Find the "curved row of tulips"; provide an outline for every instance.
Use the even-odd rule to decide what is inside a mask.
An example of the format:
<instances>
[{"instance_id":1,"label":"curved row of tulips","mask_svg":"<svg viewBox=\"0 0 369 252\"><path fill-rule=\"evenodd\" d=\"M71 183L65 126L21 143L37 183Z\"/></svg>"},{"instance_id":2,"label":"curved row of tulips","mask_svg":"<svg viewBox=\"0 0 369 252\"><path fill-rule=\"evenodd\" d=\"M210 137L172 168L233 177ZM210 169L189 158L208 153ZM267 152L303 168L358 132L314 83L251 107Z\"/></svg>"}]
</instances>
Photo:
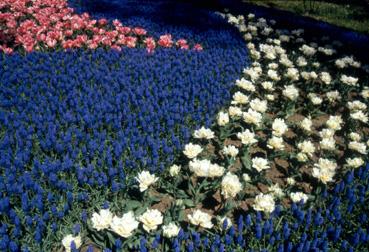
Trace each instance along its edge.
<instances>
[{"instance_id":1,"label":"curved row of tulips","mask_svg":"<svg viewBox=\"0 0 369 252\"><path fill-rule=\"evenodd\" d=\"M233 98L229 107L219 112L216 123L210 128L202 127L193 132L193 141L184 147L183 156L160 177L144 170L135 177L137 183L127 191L123 205L115 206L115 214L108 208L94 212L88 223L87 236L96 244L102 247L116 247L116 240L120 241L118 248L147 249L145 244L151 244L154 250L162 240L164 248L195 250L193 241L178 245L178 236L183 236L183 232L196 236L200 233L214 234L225 232L232 226L234 238L235 226L231 225L238 217L240 212L256 211L265 213L267 218L274 218L277 205L318 204L319 194L350 170L362 167L367 161L368 131L368 120L367 107L369 95L368 82L368 67L355 60L353 56L342 55L341 43L337 41L330 43L329 38L324 37L314 41L306 41L303 29L295 30L277 29L275 20L256 19L251 13L246 17L221 14L242 33L254 62L251 67L244 69L244 77L236 81ZM67 251L82 246L81 236L68 235L62 242ZM242 227L237 236L242 237ZM244 239L237 245L244 246ZM176 241L177 245L170 246L172 241ZM312 190L317 190L317 195L312 194Z\"/></svg>"},{"instance_id":2,"label":"curved row of tulips","mask_svg":"<svg viewBox=\"0 0 369 252\"><path fill-rule=\"evenodd\" d=\"M72 8L68 7L68 0L5 0L0 3L0 51L10 54L18 50L27 52L38 51L48 51L58 49L71 49L75 48L94 49L98 47L109 48L120 50L125 47L132 48L144 47L150 54L158 47L169 48L174 47L180 49L187 50L192 49L198 51L203 49L201 45L197 43L190 43L186 39L181 38L175 41L171 34L164 34L158 38L151 37L146 30L141 27L132 27L126 26L116 19L111 22L104 18L98 20L91 18L88 13L76 14Z\"/></svg>"}]
</instances>

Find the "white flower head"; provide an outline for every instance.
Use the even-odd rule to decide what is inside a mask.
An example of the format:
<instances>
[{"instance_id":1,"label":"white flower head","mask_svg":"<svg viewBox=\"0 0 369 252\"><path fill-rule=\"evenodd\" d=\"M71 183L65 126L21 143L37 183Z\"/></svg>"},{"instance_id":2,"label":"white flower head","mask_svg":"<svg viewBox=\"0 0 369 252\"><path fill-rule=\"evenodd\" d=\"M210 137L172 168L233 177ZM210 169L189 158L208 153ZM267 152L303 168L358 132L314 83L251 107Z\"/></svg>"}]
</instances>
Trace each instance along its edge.
<instances>
[{"instance_id":1,"label":"white flower head","mask_svg":"<svg viewBox=\"0 0 369 252\"><path fill-rule=\"evenodd\" d=\"M293 101L297 99L299 96L299 92L297 88L293 85L287 85L289 86L285 86L284 90L282 92L284 96Z\"/></svg>"},{"instance_id":2,"label":"white flower head","mask_svg":"<svg viewBox=\"0 0 369 252\"><path fill-rule=\"evenodd\" d=\"M138 228L139 223L135 218L134 214L132 211L128 211L130 212L126 213L121 217L114 216L112 222L110 226L111 229L120 236L126 238L130 237L133 233L134 230Z\"/></svg>"},{"instance_id":3,"label":"white flower head","mask_svg":"<svg viewBox=\"0 0 369 252\"><path fill-rule=\"evenodd\" d=\"M311 157L315 151L315 147L313 143L311 141L305 140L305 141L298 143L297 148L298 146L298 148L302 153L306 154Z\"/></svg>"},{"instance_id":4,"label":"white flower head","mask_svg":"<svg viewBox=\"0 0 369 252\"><path fill-rule=\"evenodd\" d=\"M303 67L307 65L308 64L305 58L301 56L299 57L298 57L296 62L299 67Z\"/></svg>"},{"instance_id":5,"label":"white flower head","mask_svg":"<svg viewBox=\"0 0 369 252\"><path fill-rule=\"evenodd\" d=\"M290 192L290 197L293 202L296 203L303 202L301 203L306 203L308 199L308 195L307 195L302 192L292 192L291 194Z\"/></svg>"},{"instance_id":6,"label":"white flower head","mask_svg":"<svg viewBox=\"0 0 369 252\"><path fill-rule=\"evenodd\" d=\"M258 171L259 172L261 172L262 171L270 168L268 160L260 157L256 157L252 159L252 167Z\"/></svg>"},{"instance_id":7,"label":"white flower head","mask_svg":"<svg viewBox=\"0 0 369 252\"><path fill-rule=\"evenodd\" d=\"M288 185L292 185L291 186L296 184L296 180L292 177L288 177L286 180Z\"/></svg>"},{"instance_id":8,"label":"white flower head","mask_svg":"<svg viewBox=\"0 0 369 252\"><path fill-rule=\"evenodd\" d=\"M314 167L312 172L312 176L316 178L322 182L322 183L326 184L333 181L333 178L335 174L335 170L330 169L326 168L322 168Z\"/></svg>"},{"instance_id":9,"label":"white flower head","mask_svg":"<svg viewBox=\"0 0 369 252\"><path fill-rule=\"evenodd\" d=\"M244 173L243 175L242 173L242 177L244 181L245 182L250 182L251 181L251 177L246 173Z\"/></svg>"},{"instance_id":10,"label":"white flower head","mask_svg":"<svg viewBox=\"0 0 369 252\"><path fill-rule=\"evenodd\" d=\"M231 157L236 157L238 155L239 151L234 145L227 145L229 146L224 146L223 150L221 151L226 155L227 155Z\"/></svg>"},{"instance_id":11,"label":"white flower head","mask_svg":"<svg viewBox=\"0 0 369 252\"><path fill-rule=\"evenodd\" d=\"M364 103L357 100L350 102L347 103L348 108L352 111L365 110L367 109L367 105Z\"/></svg>"},{"instance_id":12,"label":"white flower head","mask_svg":"<svg viewBox=\"0 0 369 252\"><path fill-rule=\"evenodd\" d=\"M312 104L316 105L320 105L323 101L323 99L316 94L314 93L310 93L309 92L308 97L312 103Z\"/></svg>"},{"instance_id":13,"label":"white flower head","mask_svg":"<svg viewBox=\"0 0 369 252\"><path fill-rule=\"evenodd\" d=\"M312 127L313 123L311 119L312 118L305 118L299 123L299 127L304 130L308 132L311 132L312 131Z\"/></svg>"},{"instance_id":14,"label":"white flower head","mask_svg":"<svg viewBox=\"0 0 369 252\"><path fill-rule=\"evenodd\" d=\"M196 176L201 177L211 177L211 178L215 177L219 177L223 175L224 171L224 167L220 166L217 164L213 164L208 160L198 160L196 159L189 162L189 168Z\"/></svg>"},{"instance_id":15,"label":"white flower head","mask_svg":"<svg viewBox=\"0 0 369 252\"><path fill-rule=\"evenodd\" d=\"M202 127L199 129L194 131L194 135L193 133L194 138L201 139L207 139L207 140L215 138L214 137L214 132L210 129L204 128L206 127Z\"/></svg>"},{"instance_id":16,"label":"white flower head","mask_svg":"<svg viewBox=\"0 0 369 252\"><path fill-rule=\"evenodd\" d=\"M284 119L278 118L276 118L273 122L272 127L273 131L273 135L279 137L281 137L288 129L288 128L287 124L286 124Z\"/></svg>"},{"instance_id":17,"label":"white flower head","mask_svg":"<svg viewBox=\"0 0 369 252\"><path fill-rule=\"evenodd\" d=\"M284 147L284 142L282 137L278 137L274 136L273 137L269 139L267 143L267 147L270 149L280 150L284 150L285 146Z\"/></svg>"},{"instance_id":18,"label":"white flower head","mask_svg":"<svg viewBox=\"0 0 369 252\"><path fill-rule=\"evenodd\" d=\"M229 123L229 116L227 112L219 112L217 119L217 122L219 126L224 126ZM241 113L242 115L242 112Z\"/></svg>"},{"instance_id":19,"label":"white flower head","mask_svg":"<svg viewBox=\"0 0 369 252\"><path fill-rule=\"evenodd\" d=\"M341 116L332 116L332 114L326 122L327 127L332 130L337 131L341 129L341 125L343 124L343 121Z\"/></svg>"},{"instance_id":20,"label":"white flower head","mask_svg":"<svg viewBox=\"0 0 369 252\"><path fill-rule=\"evenodd\" d=\"M322 129L319 133L320 137L323 138L333 138L335 133L335 131L331 129Z\"/></svg>"},{"instance_id":21,"label":"white flower head","mask_svg":"<svg viewBox=\"0 0 369 252\"><path fill-rule=\"evenodd\" d=\"M269 101L274 101L275 100L275 96L272 94L265 94L265 99L267 99Z\"/></svg>"},{"instance_id":22,"label":"white flower head","mask_svg":"<svg viewBox=\"0 0 369 252\"><path fill-rule=\"evenodd\" d=\"M233 118L234 117L241 117L243 113L241 109L241 108L233 106L230 106L228 110L229 115Z\"/></svg>"},{"instance_id":23,"label":"white flower head","mask_svg":"<svg viewBox=\"0 0 369 252\"><path fill-rule=\"evenodd\" d=\"M144 230L148 232L158 229L156 228L163 223L163 216L161 212L159 210L155 209L149 209L137 219L139 219L139 220L143 225Z\"/></svg>"},{"instance_id":24,"label":"white flower head","mask_svg":"<svg viewBox=\"0 0 369 252\"><path fill-rule=\"evenodd\" d=\"M348 148L352 150L356 151L362 154L367 154L366 144L360 142L354 141L350 141L352 142L349 142Z\"/></svg>"},{"instance_id":25,"label":"white flower head","mask_svg":"<svg viewBox=\"0 0 369 252\"><path fill-rule=\"evenodd\" d=\"M337 167L337 163L334 161L328 160L330 159L320 158L318 161L318 163L314 165L315 167L320 169L322 170L326 170L326 169L328 170L335 171Z\"/></svg>"},{"instance_id":26,"label":"white flower head","mask_svg":"<svg viewBox=\"0 0 369 252\"><path fill-rule=\"evenodd\" d=\"M243 40L250 41L254 38L253 37L251 33L245 33L243 38L245 39Z\"/></svg>"},{"instance_id":27,"label":"white flower head","mask_svg":"<svg viewBox=\"0 0 369 252\"><path fill-rule=\"evenodd\" d=\"M362 98L367 99L369 98L369 88L367 87L363 87L365 88L361 91L360 96L361 94Z\"/></svg>"},{"instance_id":28,"label":"white flower head","mask_svg":"<svg viewBox=\"0 0 369 252\"><path fill-rule=\"evenodd\" d=\"M228 172L223 178L221 184L221 193L224 197L225 199L230 198L234 198L242 189L242 185L238 177L230 172Z\"/></svg>"},{"instance_id":29,"label":"white flower head","mask_svg":"<svg viewBox=\"0 0 369 252\"><path fill-rule=\"evenodd\" d=\"M327 91L326 96L329 102L332 102L330 103L337 101L341 99L341 96L337 90L333 90L333 91L328 92Z\"/></svg>"},{"instance_id":30,"label":"white flower head","mask_svg":"<svg viewBox=\"0 0 369 252\"><path fill-rule=\"evenodd\" d=\"M360 134L359 134L355 132L351 132L349 135L349 138L353 141L360 141L361 139L361 138Z\"/></svg>"},{"instance_id":31,"label":"white flower head","mask_svg":"<svg viewBox=\"0 0 369 252\"><path fill-rule=\"evenodd\" d=\"M247 129L243 132L241 132L237 133L237 138L241 140L242 144L246 145L250 145L256 143L257 141L257 139L255 137L255 133L252 132L248 129Z\"/></svg>"},{"instance_id":32,"label":"white flower head","mask_svg":"<svg viewBox=\"0 0 369 252\"><path fill-rule=\"evenodd\" d=\"M260 76L262 72L262 69L259 67L251 67L253 68L244 69L243 72L244 74L248 75L253 82L254 82L259 79ZM248 49L250 49L250 53L251 55L254 51L254 55L258 58L260 57L260 53L257 51L251 48Z\"/></svg>"},{"instance_id":33,"label":"white flower head","mask_svg":"<svg viewBox=\"0 0 369 252\"><path fill-rule=\"evenodd\" d=\"M299 50L303 52L303 54L305 54L307 56L313 56L316 52L317 50L313 47L311 47L307 45L303 45Z\"/></svg>"},{"instance_id":34,"label":"white flower head","mask_svg":"<svg viewBox=\"0 0 369 252\"><path fill-rule=\"evenodd\" d=\"M241 80L236 80L236 86L237 86L247 91L251 92L255 92L256 89L255 86L252 84L253 83L243 78L239 79Z\"/></svg>"},{"instance_id":35,"label":"white flower head","mask_svg":"<svg viewBox=\"0 0 369 252\"><path fill-rule=\"evenodd\" d=\"M358 111L350 113L350 117L355 120L360 121L364 123L367 123L369 119L368 118L368 114L363 112L364 111L359 110L361 111Z\"/></svg>"},{"instance_id":36,"label":"white flower head","mask_svg":"<svg viewBox=\"0 0 369 252\"><path fill-rule=\"evenodd\" d=\"M272 82L268 81L265 81L261 83L262 86L265 90L270 91L274 91L274 86Z\"/></svg>"},{"instance_id":37,"label":"white flower head","mask_svg":"<svg viewBox=\"0 0 369 252\"><path fill-rule=\"evenodd\" d=\"M337 68L342 69L346 67L346 65L345 61L341 59L337 59L335 62L335 66L336 64Z\"/></svg>"},{"instance_id":38,"label":"white flower head","mask_svg":"<svg viewBox=\"0 0 369 252\"><path fill-rule=\"evenodd\" d=\"M63 245L66 252L71 252L72 248L71 247L72 241L74 244L76 249L77 249L81 246L82 242L81 238L78 234L78 236L74 236L70 234L68 235L66 235L62 240L62 245Z\"/></svg>"},{"instance_id":39,"label":"white flower head","mask_svg":"<svg viewBox=\"0 0 369 252\"><path fill-rule=\"evenodd\" d=\"M357 158L347 158L346 161L346 165L351 168L358 168L364 165L364 160L361 158L355 157Z\"/></svg>"},{"instance_id":40,"label":"white flower head","mask_svg":"<svg viewBox=\"0 0 369 252\"><path fill-rule=\"evenodd\" d=\"M148 189L150 185L154 184L158 179L155 175L149 173L151 172L148 171L141 171L143 172L139 173L137 177L134 178L139 182L139 187L141 192L142 192Z\"/></svg>"},{"instance_id":41,"label":"white flower head","mask_svg":"<svg viewBox=\"0 0 369 252\"><path fill-rule=\"evenodd\" d=\"M254 110L261 113L265 113L268 107L268 104L266 100L261 100L258 98L251 100L250 103L250 107Z\"/></svg>"},{"instance_id":42,"label":"white flower head","mask_svg":"<svg viewBox=\"0 0 369 252\"><path fill-rule=\"evenodd\" d=\"M278 69L279 65L276 63L269 63L268 66L269 69L273 69L274 70Z\"/></svg>"},{"instance_id":43,"label":"white flower head","mask_svg":"<svg viewBox=\"0 0 369 252\"><path fill-rule=\"evenodd\" d=\"M256 211L260 211L268 213L272 213L274 211L275 207L275 203L274 199L272 195L260 193L260 194L256 196L253 206L254 210Z\"/></svg>"},{"instance_id":44,"label":"white flower head","mask_svg":"<svg viewBox=\"0 0 369 252\"><path fill-rule=\"evenodd\" d=\"M181 169L181 166L176 165L172 165L169 169L169 172L172 177L174 177L178 175Z\"/></svg>"},{"instance_id":45,"label":"white flower head","mask_svg":"<svg viewBox=\"0 0 369 252\"><path fill-rule=\"evenodd\" d=\"M262 118L262 114L250 108L249 108L247 112L243 113L243 118L246 123L255 124L253 125L259 126L261 124Z\"/></svg>"},{"instance_id":46,"label":"white flower head","mask_svg":"<svg viewBox=\"0 0 369 252\"><path fill-rule=\"evenodd\" d=\"M304 153L300 152L297 154L297 160L300 162L306 162L308 160L308 156Z\"/></svg>"},{"instance_id":47,"label":"white flower head","mask_svg":"<svg viewBox=\"0 0 369 252\"><path fill-rule=\"evenodd\" d=\"M328 85L332 84L331 83L332 79L331 75L327 72L321 72L319 75L320 80L325 84Z\"/></svg>"},{"instance_id":48,"label":"white flower head","mask_svg":"<svg viewBox=\"0 0 369 252\"><path fill-rule=\"evenodd\" d=\"M276 184L275 184L271 186L269 186L268 191L270 194L277 198L279 198L283 197L285 193L284 194L283 190L277 182Z\"/></svg>"},{"instance_id":49,"label":"white flower head","mask_svg":"<svg viewBox=\"0 0 369 252\"><path fill-rule=\"evenodd\" d=\"M183 150L184 155L185 155L190 159L196 158L203 150L203 148L199 145L190 143L186 145L184 151Z\"/></svg>"},{"instance_id":50,"label":"white flower head","mask_svg":"<svg viewBox=\"0 0 369 252\"><path fill-rule=\"evenodd\" d=\"M211 229L213 226L211 219L212 219L211 215L208 214L197 209L191 214L187 215L188 218L190 223L196 226L199 226L207 229Z\"/></svg>"},{"instance_id":51,"label":"white flower head","mask_svg":"<svg viewBox=\"0 0 369 252\"><path fill-rule=\"evenodd\" d=\"M163 236L169 238L176 237L178 234L180 230L180 227L178 226L173 222L172 222L167 225L165 225L162 227L163 231Z\"/></svg>"},{"instance_id":52,"label":"white flower head","mask_svg":"<svg viewBox=\"0 0 369 252\"><path fill-rule=\"evenodd\" d=\"M280 56L280 58L279 62L286 67L290 68L288 69L293 69L294 64L293 63L291 60L289 60L287 55L283 53L285 53L286 52L282 52ZM299 78L294 71L296 70L290 70L284 75L288 78L296 80Z\"/></svg>"},{"instance_id":53,"label":"white flower head","mask_svg":"<svg viewBox=\"0 0 369 252\"><path fill-rule=\"evenodd\" d=\"M233 95L233 99L231 103L234 104L247 104L249 101L249 97L246 95L238 91L239 92L237 92Z\"/></svg>"},{"instance_id":54,"label":"white flower head","mask_svg":"<svg viewBox=\"0 0 369 252\"><path fill-rule=\"evenodd\" d=\"M335 52L336 54L336 50L335 50L331 48L327 48L319 47L318 50L319 51L328 56L330 56L334 54Z\"/></svg>"},{"instance_id":55,"label":"white flower head","mask_svg":"<svg viewBox=\"0 0 369 252\"><path fill-rule=\"evenodd\" d=\"M312 65L313 66L316 68L319 68L321 64L318 62L313 62Z\"/></svg>"},{"instance_id":56,"label":"white flower head","mask_svg":"<svg viewBox=\"0 0 369 252\"><path fill-rule=\"evenodd\" d=\"M267 72L268 77L272 80L277 81L279 81L281 79L277 71L273 70L274 69L269 69Z\"/></svg>"},{"instance_id":57,"label":"white flower head","mask_svg":"<svg viewBox=\"0 0 369 252\"><path fill-rule=\"evenodd\" d=\"M352 77L353 76L342 75L340 79L341 82L349 86L358 86L358 78Z\"/></svg>"},{"instance_id":58,"label":"white flower head","mask_svg":"<svg viewBox=\"0 0 369 252\"><path fill-rule=\"evenodd\" d=\"M300 77L299 71L295 68L288 68L286 73L285 76L290 79L290 80L295 81L299 80L299 75Z\"/></svg>"},{"instance_id":59,"label":"white flower head","mask_svg":"<svg viewBox=\"0 0 369 252\"><path fill-rule=\"evenodd\" d=\"M324 138L320 141L319 145L320 143L320 148L324 150L335 150L336 146L336 142L334 138L332 137L328 138Z\"/></svg>"},{"instance_id":60,"label":"white flower head","mask_svg":"<svg viewBox=\"0 0 369 252\"><path fill-rule=\"evenodd\" d=\"M99 212L99 213L94 212L91 219L93 228L97 230L98 231L109 228L113 218L113 214L111 213L109 209L101 209Z\"/></svg>"}]
</instances>

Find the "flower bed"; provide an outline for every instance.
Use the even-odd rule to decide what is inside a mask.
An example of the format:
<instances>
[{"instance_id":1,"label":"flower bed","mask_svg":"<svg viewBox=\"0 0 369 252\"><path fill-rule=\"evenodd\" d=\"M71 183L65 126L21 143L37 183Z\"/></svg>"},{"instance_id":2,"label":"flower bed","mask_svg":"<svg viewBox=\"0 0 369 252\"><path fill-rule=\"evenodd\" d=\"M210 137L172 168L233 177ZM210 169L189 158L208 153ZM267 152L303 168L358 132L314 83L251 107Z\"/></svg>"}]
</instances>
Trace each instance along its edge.
<instances>
[{"instance_id":1,"label":"flower bed","mask_svg":"<svg viewBox=\"0 0 369 252\"><path fill-rule=\"evenodd\" d=\"M120 51L122 47L136 48L134 47L145 47L151 54L157 46L162 47L176 47L186 50L192 48L198 51L202 50L202 46L199 44L190 45L183 37L173 42L171 34L163 34L156 39L148 35L147 31L141 27L131 27L123 25L120 21L116 19L109 23L106 18L97 19L91 19L89 13L84 13L80 15L74 13L73 9L69 8L66 0L49 1L13 0L5 0L0 5L0 28L0 50L8 54L12 53L14 49L29 52L36 50L41 51L60 49L82 48L95 49L99 47L112 48Z\"/></svg>"},{"instance_id":2,"label":"flower bed","mask_svg":"<svg viewBox=\"0 0 369 252\"><path fill-rule=\"evenodd\" d=\"M341 49L340 42L332 42L326 37L314 39L304 35L304 30L278 29L274 20L255 19L254 15L241 16L206 13L208 32L199 26L183 28L164 24L163 20L150 23L146 18L126 18L127 23L134 26L140 22L156 36L163 27L175 38L190 35L206 47L202 52L187 51L174 48L159 49L152 55L141 49L71 51L4 56L1 61L0 91L1 153L0 246L1 250L22 251L86 250L123 251L174 251L242 251L246 248L267 251L351 250L365 248L369 239L367 211L368 168L361 169L367 161L368 130L368 68ZM247 64L245 43L254 62L240 73ZM242 43L230 25L235 26L246 42ZM118 11L109 15L107 19L115 19L123 7L118 6ZM140 6L142 13L151 12L156 8ZM162 39L165 47L168 37ZM221 19L227 18L229 26Z\"/></svg>"},{"instance_id":3,"label":"flower bed","mask_svg":"<svg viewBox=\"0 0 369 252\"><path fill-rule=\"evenodd\" d=\"M114 201L121 198L120 193L130 187L137 170L146 169L159 174L173 161L178 152L189 139L193 129L203 124L210 126L216 112L230 97L230 87L247 63L246 48L242 47L242 37L233 30L229 31L227 24L217 17L209 16L209 21L219 32L202 38L205 43L209 40L219 41L222 46L228 42L228 47L212 48L199 52L174 48L159 48L152 54L148 54L145 48L130 49L124 48L120 51L99 49L93 50L73 50L53 52L32 52L24 56L17 52L1 56L0 73L0 146L1 152L0 161L1 173L0 186L1 194L0 203L1 223L0 250L49 251L59 246L59 242L75 223L88 218L88 214L103 205L105 201ZM173 38L181 38L177 33L181 32L181 27L172 31Z\"/></svg>"},{"instance_id":4,"label":"flower bed","mask_svg":"<svg viewBox=\"0 0 369 252\"><path fill-rule=\"evenodd\" d=\"M241 251L249 250L260 251L349 251L366 250L369 239L367 210L369 210L367 204L368 198L369 168L368 166L346 174L343 181L338 184L329 192L325 191L316 195L315 204L319 207L311 208L304 204L293 203L290 208L284 209L278 205L272 215L265 215L260 212L239 215L232 226L225 222L214 229L214 233L206 233L197 230L187 231L180 230L175 238L168 239L168 228L164 230L163 235L149 238L141 237L137 246L137 250L144 251L158 250L165 251ZM118 251L122 251L124 238L117 238L110 247ZM92 246L86 250L92 251ZM103 249L107 252L111 249Z\"/></svg>"},{"instance_id":5,"label":"flower bed","mask_svg":"<svg viewBox=\"0 0 369 252\"><path fill-rule=\"evenodd\" d=\"M292 31L273 29L275 22L262 19L254 20L254 15L250 14L247 21L243 16L226 16L229 23L234 24L243 34L254 62L251 67L244 69L244 77L236 81L233 98L229 107L219 112L216 123L210 128L202 127L194 131L192 141L184 147L183 156L159 178L147 171L140 172L136 177L137 183L124 195L125 201L119 206L114 205L95 212L87 223L87 235L97 246L124 249L157 249L182 251L185 247L189 251L207 249L231 250L232 246L241 250L246 246L253 249L277 248L282 251L337 248L345 248L361 246L367 242L367 232L360 227L353 237L350 229L341 231L342 220L336 204L337 199L330 205L324 206L325 216L330 222L323 231L313 230L306 234L311 225L309 219L305 232L298 228L304 221L305 212L295 206L312 205L316 210L314 224L325 223L318 208L324 205L320 192L325 196L330 184L340 179L348 170L361 168L367 161L368 129L367 101L369 96L367 68L350 56L342 56L339 42L329 43L329 38L308 41L302 29ZM292 204L292 222L283 221L283 238L273 235L273 218L279 210L277 204L286 210ZM255 236L248 239L243 236L243 218L251 210L258 212L255 227ZM349 214L354 206L355 197L350 195L344 208ZM367 219L360 208L358 214L363 228L367 228ZM202 244L200 235L210 231L210 243ZM365 186L358 185L361 202L365 202ZM260 212L264 212L266 220L263 227L257 223L261 221ZM335 190L344 191L343 181ZM290 224L296 232L296 236L290 234ZM79 235L75 245L81 246ZM288 218L288 211L280 218ZM224 234L223 241L216 234ZM352 195L354 188L346 192ZM339 239L342 243L336 244Z\"/></svg>"}]
</instances>

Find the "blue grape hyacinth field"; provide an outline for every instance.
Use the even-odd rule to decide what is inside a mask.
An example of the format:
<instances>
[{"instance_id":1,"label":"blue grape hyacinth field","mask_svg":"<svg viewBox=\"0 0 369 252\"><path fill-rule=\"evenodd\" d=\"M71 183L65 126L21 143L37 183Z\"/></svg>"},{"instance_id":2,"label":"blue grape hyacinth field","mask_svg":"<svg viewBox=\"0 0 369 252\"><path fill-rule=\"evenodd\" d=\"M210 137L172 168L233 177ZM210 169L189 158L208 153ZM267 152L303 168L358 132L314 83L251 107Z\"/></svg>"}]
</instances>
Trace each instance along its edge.
<instances>
[{"instance_id":1,"label":"blue grape hyacinth field","mask_svg":"<svg viewBox=\"0 0 369 252\"><path fill-rule=\"evenodd\" d=\"M369 95L369 68L362 56L347 48L352 41L344 41L320 27L312 37L312 23L299 28L273 17L271 13L249 13L250 9L211 10L188 2L153 1L5 0L0 7L0 251L242 251L352 251L365 250L369 241L367 152L369 147L368 105Z\"/></svg>"}]
</instances>

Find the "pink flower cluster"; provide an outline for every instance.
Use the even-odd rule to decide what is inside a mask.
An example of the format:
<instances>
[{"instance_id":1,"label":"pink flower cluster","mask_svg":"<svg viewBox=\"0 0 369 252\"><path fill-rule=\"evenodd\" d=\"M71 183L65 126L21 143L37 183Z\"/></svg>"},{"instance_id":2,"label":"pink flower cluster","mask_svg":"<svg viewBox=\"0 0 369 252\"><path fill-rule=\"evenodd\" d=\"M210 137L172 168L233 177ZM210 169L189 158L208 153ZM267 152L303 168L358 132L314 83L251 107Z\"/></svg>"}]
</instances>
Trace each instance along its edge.
<instances>
[{"instance_id":1,"label":"pink flower cluster","mask_svg":"<svg viewBox=\"0 0 369 252\"><path fill-rule=\"evenodd\" d=\"M146 48L149 53L153 52L157 46L164 47L175 47L187 50L191 47L184 38L174 42L170 34L162 35L157 41L152 37L147 36L147 31L139 26L134 28L125 26L118 20L114 20L111 25L106 19L93 19L86 13L79 15L74 13L72 8L68 8L67 0L0 0L0 51L7 53L11 53L17 49L23 49L27 52L38 50L42 51L52 49L86 48L93 49L100 47L112 48L119 50L123 47L127 47L132 48L142 46ZM203 49L200 44L195 44L191 49L199 51Z\"/></svg>"}]
</instances>

